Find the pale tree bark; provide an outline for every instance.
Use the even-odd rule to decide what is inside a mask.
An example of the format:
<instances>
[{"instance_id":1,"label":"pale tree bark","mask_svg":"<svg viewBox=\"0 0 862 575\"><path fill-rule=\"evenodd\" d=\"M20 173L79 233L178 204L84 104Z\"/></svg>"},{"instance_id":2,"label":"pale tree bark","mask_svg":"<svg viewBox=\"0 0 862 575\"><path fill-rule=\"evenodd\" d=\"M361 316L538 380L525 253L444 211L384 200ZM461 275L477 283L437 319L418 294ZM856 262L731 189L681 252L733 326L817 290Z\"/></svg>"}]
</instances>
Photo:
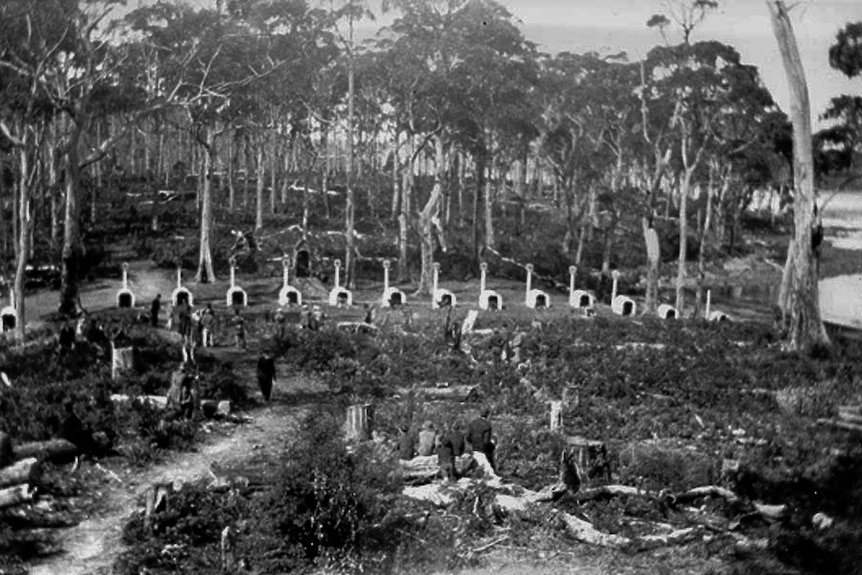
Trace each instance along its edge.
<instances>
[{"instance_id":1,"label":"pale tree bark","mask_svg":"<svg viewBox=\"0 0 862 575\"><path fill-rule=\"evenodd\" d=\"M435 138L436 165L434 183L428 200L418 216L418 225L420 233L421 265L421 273L418 286L415 295L431 295L433 278L434 230L435 219L439 223L439 214L446 168L443 134L441 130Z\"/></svg>"},{"instance_id":2,"label":"pale tree bark","mask_svg":"<svg viewBox=\"0 0 862 575\"><path fill-rule=\"evenodd\" d=\"M348 72L348 109L346 182L347 180L345 219L345 234L346 238L345 253L345 284L348 289L355 289L355 193L354 189L355 133L355 71L353 51L354 24L353 17L350 15L349 26Z\"/></svg>"},{"instance_id":3,"label":"pale tree bark","mask_svg":"<svg viewBox=\"0 0 862 575\"><path fill-rule=\"evenodd\" d=\"M791 103L791 118L793 125L794 163L794 220L795 228L794 241L796 249L792 262L791 286L788 300L789 323L787 344L790 350L809 351L815 347L830 344L820 315L817 255L817 246L813 246L812 235L816 205L814 182L813 153L809 96L806 78L794 33L785 4L780 0L765 0L770 13L773 31L777 41L788 80Z\"/></svg>"},{"instance_id":4,"label":"pale tree bark","mask_svg":"<svg viewBox=\"0 0 862 575\"><path fill-rule=\"evenodd\" d=\"M264 224L263 220L264 208L264 192L265 176L264 163L265 159L264 154L264 140L262 134L257 143L256 166L256 193L255 232L262 230Z\"/></svg>"},{"instance_id":5,"label":"pale tree bark","mask_svg":"<svg viewBox=\"0 0 862 575\"><path fill-rule=\"evenodd\" d=\"M203 138L201 142L203 149L203 184L201 189L200 232L199 258L195 281L199 283L210 283L216 280L212 258L211 241L211 236L213 232L213 215L211 182L209 176L213 158L215 154L215 135L211 126L206 126L203 130Z\"/></svg>"}]
</instances>

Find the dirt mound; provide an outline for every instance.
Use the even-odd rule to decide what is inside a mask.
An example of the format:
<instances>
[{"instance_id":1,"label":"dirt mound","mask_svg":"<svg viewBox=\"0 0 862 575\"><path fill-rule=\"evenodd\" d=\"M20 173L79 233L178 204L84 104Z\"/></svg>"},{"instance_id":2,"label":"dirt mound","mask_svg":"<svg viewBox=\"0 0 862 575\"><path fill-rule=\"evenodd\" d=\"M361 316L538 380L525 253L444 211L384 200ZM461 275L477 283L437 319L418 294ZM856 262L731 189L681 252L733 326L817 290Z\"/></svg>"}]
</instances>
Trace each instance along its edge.
<instances>
[{"instance_id":1,"label":"dirt mound","mask_svg":"<svg viewBox=\"0 0 862 575\"><path fill-rule=\"evenodd\" d=\"M293 286L297 288L303 295L304 299L327 299L330 291L318 278L295 278L292 282Z\"/></svg>"}]
</instances>

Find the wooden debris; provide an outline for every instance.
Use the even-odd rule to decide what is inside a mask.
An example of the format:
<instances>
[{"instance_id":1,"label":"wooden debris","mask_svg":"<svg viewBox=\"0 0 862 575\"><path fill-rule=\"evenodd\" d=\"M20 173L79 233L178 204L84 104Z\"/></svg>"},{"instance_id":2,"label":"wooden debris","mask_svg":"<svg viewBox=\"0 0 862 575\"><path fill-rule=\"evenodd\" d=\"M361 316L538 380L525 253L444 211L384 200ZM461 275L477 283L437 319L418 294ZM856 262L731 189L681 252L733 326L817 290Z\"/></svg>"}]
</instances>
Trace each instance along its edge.
<instances>
[{"instance_id":1,"label":"wooden debris","mask_svg":"<svg viewBox=\"0 0 862 575\"><path fill-rule=\"evenodd\" d=\"M4 489L0 489L0 510L29 502L33 500L36 494L36 489L27 484L24 484Z\"/></svg>"},{"instance_id":2,"label":"wooden debris","mask_svg":"<svg viewBox=\"0 0 862 575\"><path fill-rule=\"evenodd\" d=\"M77 446L64 439L50 439L52 440L25 443L20 445L15 448L15 453L16 459L36 458L40 461L58 461L72 458L79 453Z\"/></svg>"},{"instance_id":3,"label":"wooden debris","mask_svg":"<svg viewBox=\"0 0 862 575\"><path fill-rule=\"evenodd\" d=\"M437 400L442 401L458 401L463 402L478 398L478 392L475 386L465 385L454 385L456 386L436 387L422 387L417 390L423 395L425 399L433 401Z\"/></svg>"},{"instance_id":4,"label":"wooden debris","mask_svg":"<svg viewBox=\"0 0 862 575\"><path fill-rule=\"evenodd\" d=\"M635 487L620 485L605 485L581 490L574 495L579 502L587 501L603 497L630 496L641 496L650 495L650 493Z\"/></svg>"},{"instance_id":5,"label":"wooden debris","mask_svg":"<svg viewBox=\"0 0 862 575\"><path fill-rule=\"evenodd\" d=\"M590 523L567 513L558 514L566 526L569 533L577 540L594 545L605 547L620 547L629 545L632 541L625 537L605 533L598 530Z\"/></svg>"},{"instance_id":6,"label":"wooden debris","mask_svg":"<svg viewBox=\"0 0 862 575\"><path fill-rule=\"evenodd\" d=\"M844 430L851 431L862 432L862 424L857 424L842 420L824 419L818 419L816 423L823 425L828 425L839 428Z\"/></svg>"},{"instance_id":7,"label":"wooden debris","mask_svg":"<svg viewBox=\"0 0 862 575\"><path fill-rule=\"evenodd\" d=\"M38 481L39 476L41 469L38 459L31 457L20 461L6 468L0 469L0 488L29 483L34 483Z\"/></svg>"},{"instance_id":8,"label":"wooden debris","mask_svg":"<svg viewBox=\"0 0 862 575\"><path fill-rule=\"evenodd\" d=\"M417 456L409 460L401 460L400 463L402 478L407 481L414 482L433 479L439 474L440 470L438 459L436 455L429 456ZM466 453L456 458L456 470L459 474L463 474L474 465L474 459L472 454Z\"/></svg>"},{"instance_id":9,"label":"wooden debris","mask_svg":"<svg viewBox=\"0 0 862 575\"><path fill-rule=\"evenodd\" d=\"M717 486L704 486L691 489L685 492L673 496L673 499L678 502L688 501L702 497L717 497L725 499L730 503L736 503L740 498L734 493L728 489Z\"/></svg>"}]
</instances>

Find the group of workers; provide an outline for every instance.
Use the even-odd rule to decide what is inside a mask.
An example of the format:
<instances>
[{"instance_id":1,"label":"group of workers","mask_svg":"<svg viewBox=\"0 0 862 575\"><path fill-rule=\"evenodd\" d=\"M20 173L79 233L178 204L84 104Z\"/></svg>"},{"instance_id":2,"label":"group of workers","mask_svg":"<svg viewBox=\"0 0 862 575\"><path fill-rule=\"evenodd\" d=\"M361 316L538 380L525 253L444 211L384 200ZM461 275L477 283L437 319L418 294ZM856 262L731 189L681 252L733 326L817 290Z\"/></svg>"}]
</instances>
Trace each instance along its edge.
<instances>
[{"instance_id":1,"label":"group of workers","mask_svg":"<svg viewBox=\"0 0 862 575\"><path fill-rule=\"evenodd\" d=\"M466 430L462 421L457 421L448 429L437 430L433 422L429 420L424 422L421 429L416 434L406 425L402 427L398 442L399 457L403 460L409 460L416 456L431 456L436 453L441 473L447 480L456 481L459 475L455 459L468 452L483 454L492 468L496 473L495 446L492 433L492 426L489 420L490 410L486 408L482 410L479 417L470 422Z\"/></svg>"}]
</instances>

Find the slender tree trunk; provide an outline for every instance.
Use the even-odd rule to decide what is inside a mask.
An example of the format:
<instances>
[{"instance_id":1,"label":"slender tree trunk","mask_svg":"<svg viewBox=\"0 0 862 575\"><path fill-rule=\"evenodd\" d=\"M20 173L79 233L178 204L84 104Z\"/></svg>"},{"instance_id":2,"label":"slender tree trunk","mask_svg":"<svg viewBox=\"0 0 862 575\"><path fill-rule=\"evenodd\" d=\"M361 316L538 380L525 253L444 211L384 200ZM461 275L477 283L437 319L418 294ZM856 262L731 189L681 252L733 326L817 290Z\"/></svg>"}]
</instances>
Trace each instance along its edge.
<instances>
[{"instance_id":1,"label":"slender tree trunk","mask_svg":"<svg viewBox=\"0 0 862 575\"><path fill-rule=\"evenodd\" d=\"M488 162L488 178L485 183L484 190L484 208L485 230L485 242L484 244L486 248L494 248L495 244L495 238L493 220L493 195L491 167L491 162Z\"/></svg>"},{"instance_id":2,"label":"slender tree trunk","mask_svg":"<svg viewBox=\"0 0 862 575\"><path fill-rule=\"evenodd\" d=\"M355 106L355 77L353 51L353 37L354 27L353 18L350 16L349 27L349 39L350 45L348 57L348 118L347 141L347 163L346 167L347 175L346 205L345 214L345 233L346 237L345 254L345 284L348 289L355 289L355 236L354 232L355 220L354 164L355 128L354 122Z\"/></svg>"},{"instance_id":3,"label":"slender tree trunk","mask_svg":"<svg viewBox=\"0 0 862 575\"><path fill-rule=\"evenodd\" d=\"M63 242L60 299L59 312L67 316L77 315L78 309L80 264L83 252L80 234L79 192L80 182L80 169L78 149L81 133L81 126L75 121L71 122L65 157L65 199L64 238Z\"/></svg>"},{"instance_id":4,"label":"slender tree trunk","mask_svg":"<svg viewBox=\"0 0 862 575\"><path fill-rule=\"evenodd\" d=\"M273 134L271 143L271 147L269 156L270 174L270 214L276 214L277 194L277 163L278 153L277 155L278 143L277 134Z\"/></svg>"},{"instance_id":5,"label":"slender tree trunk","mask_svg":"<svg viewBox=\"0 0 862 575\"><path fill-rule=\"evenodd\" d=\"M829 341L821 318L819 303L818 266L819 246L814 246L812 241L816 203L814 183L813 152L809 95L805 74L791 22L783 0L765 0L770 13L774 33L780 50L790 90L794 151L794 215L796 252L793 261L792 284L789 297L790 319L788 338L788 347L793 350L808 351L817 346L828 345Z\"/></svg>"},{"instance_id":6,"label":"slender tree trunk","mask_svg":"<svg viewBox=\"0 0 862 575\"><path fill-rule=\"evenodd\" d=\"M256 205L255 232L262 230L264 224L263 220L264 208L264 187L265 181L264 160L265 162L263 139L262 136L258 142L256 160Z\"/></svg>"},{"instance_id":7,"label":"slender tree trunk","mask_svg":"<svg viewBox=\"0 0 862 575\"><path fill-rule=\"evenodd\" d=\"M421 260L421 273L416 295L431 295L433 276L433 260L434 250L433 221L439 214L439 209L443 191L445 165L444 144L442 132L435 137L436 165L434 184L428 200L419 215L419 220Z\"/></svg>"},{"instance_id":8,"label":"slender tree trunk","mask_svg":"<svg viewBox=\"0 0 862 575\"><path fill-rule=\"evenodd\" d=\"M676 282L675 306L680 314L684 314L684 288L687 275L686 271L688 222L687 221L687 207L690 184L691 172L687 171L681 176L680 183L679 234L680 234L679 243L678 266Z\"/></svg>"},{"instance_id":9,"label":"slender tree trunk","mask_svg":"<svg viewBox=\"0 0 862 575\"><path fill-rule=\"evenodd\" d=\"M398 157L399 133L396 131L393 137L392 164L391 177L392 190L391 213L392 219L396 219L399 215L400 201L400 192L398 184L398 178L399 174L398 167L399 161Z\"/></svg>"},{"instance_id":10,"label":"slender tree trunk","mask_svg":"<svg viewBox=\"0 0 862 575\"><path fill-rule=\"evenodd\" d=\"M30 229L32 225L30 210L30 167L29 146L25 146L17 149L19 167L18 208L19 232L14 283L15 301L15 309L17 317L16 330L16 337L23 342L25 335L25 328L26 318L24 288L26 268L30 251Z\"/></svg>"},{"instance_id":11,"label":"slender tree trunk","mask_svg":"<svg viewBox=\"0 0 862 575\"><path fill-rule=\"evenodd\" d=\"M482 232L481 228L482 206L482 198L485 186L486 155L481 151L476 154L475 162L476 178L476 186L474 198L472 230L473 240L473 256L476 260L478 266L482 245Z\"/></svg>"},{"instance_id":12,"label":"slender tree trunk","mask_svg":"<svg viewBox=\"0 0 862 575\"><path fill-rule=\"evenodd\" d=\"M409 222L410 212L412 208L412 196L414 180L413 172L414 168L413 161L414 156L413 143L413 135L408 136L409 149L408 160L402 175L401 198L401 211L398 218L399 230L398 240L399 250L398 281L401 282L406 281L408 273L408 250L409 246L408 242Z\"/></svg>"},{"instance_id":13,"label":"slender tree trunk","mask_svg":"<svg viewBox=\"0 0 862 575\"><path fill-rule=\"evenodd\" d=\"M711 176L707 191L707 205L704 219L701 226L701 230L699 239L698 258L698 274L696 290L696 299L694 309L694 317L698 317L700 314L704 288L705 275L706 271L705 266L706 251L709 243L710 231L712 225L714 196L714 183Z\"/></svg>"},{"instance_id":14,"label":"slender tree trunk","mask_svg":"<svg viewBox=\"0 0 862 575\"><path fill-rule=\"evenodd\" d=\"M200 225L199 260L195 279L196 283L210 283L216 280L213 263L211 245L211 238L213 227L212 191L209 177L204 177L202 191L200 218ZM203 151L203 167L205 174L209 174L215 149L215 144L211 126L207 126L204 130L205 145Z\"/></svg>"},{"instance_id":15,"label":"slender tree trunk","mask_svg":"<svg viewBox=\"0 0 862 575\"><path fill-rule=\"evenodd\" d=\"M644 238L647 246L648 264L645 299L644 314L656 314L658 303L658 291L659 269L660 258L658 237L656 231L650 226L647 218L643 218L642 223Z\"/></svg>"},{"instance_id":16,"label":"slender tree trunk","mask_svg":"<svg viewBox=\"0 0 862 575\"><path fill-rule=\"evenodd\" d=\"M229 129L228 134L227 150L228 156L227 169L228 191L228 208L232 213L235 209L236 197L235 181L236 151L235 139L236 139L235 129Z\"/></svg>"}]
</instances>

